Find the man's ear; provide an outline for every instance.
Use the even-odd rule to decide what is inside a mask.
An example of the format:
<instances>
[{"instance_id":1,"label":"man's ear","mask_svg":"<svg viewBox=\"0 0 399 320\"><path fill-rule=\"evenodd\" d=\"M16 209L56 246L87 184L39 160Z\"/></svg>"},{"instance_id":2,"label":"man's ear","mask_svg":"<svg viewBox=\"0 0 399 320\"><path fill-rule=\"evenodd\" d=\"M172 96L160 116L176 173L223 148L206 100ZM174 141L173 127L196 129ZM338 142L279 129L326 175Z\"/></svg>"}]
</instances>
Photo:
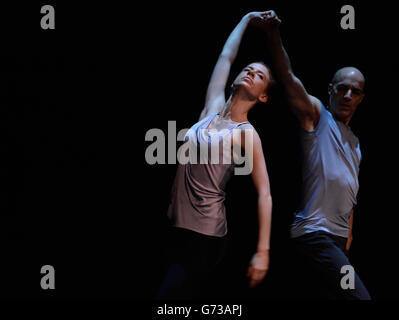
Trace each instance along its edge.
<instances>
[{"instance_id":1,"label":"man's ear","mask_svg":"<svg viewBox=\"0 0 399 320\"><path fill-rule=\"evenodd\" d=\"M266 93L263 93L258 99L259 102L265 103L267 102L269 97L268 96Z\"/></svg>"},{"instance_id":2,"label":"man's ear","mask_svg":"<svg viewBox=\"0 0 399 320\"><path fill-rule=\"evenodd\" d=\"M360 99L359 104L363 101L364 97L364 94L363 94Z\"/></svg>"},{"instance_id":3,"label":"man's ear","mask_svg":"<svg viewBox=\"0 0 399 320\"><path fill-rule=\"evenodd\" d=\"M328 94L331 95L333 90L333 84L331 83L329 83L328 88Z\"/></svg>"}]
</instances>

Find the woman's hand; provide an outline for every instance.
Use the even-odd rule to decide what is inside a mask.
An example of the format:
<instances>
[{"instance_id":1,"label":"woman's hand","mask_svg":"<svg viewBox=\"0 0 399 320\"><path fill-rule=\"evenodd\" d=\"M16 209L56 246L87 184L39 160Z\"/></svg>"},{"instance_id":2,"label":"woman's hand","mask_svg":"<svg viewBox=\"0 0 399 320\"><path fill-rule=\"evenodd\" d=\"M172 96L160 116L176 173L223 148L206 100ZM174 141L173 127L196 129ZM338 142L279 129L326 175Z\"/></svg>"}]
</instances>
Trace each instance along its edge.
<instances>
[{"instance_id":1,"label":"woman's hand","mask_svg":"<svg viewBox=\"0 0 399 320\"><path fill-rule=\"evenodd\" d=\"M268 250L266 251L259 251L254 254L250 262L250 264L247 273L247 277L249 277L249 287L252 288L259 284L264 278L267 272L269 265L269 252Z\"/></svg>"},{"instance_id":2,"label":"woman's hand","mask_svg":"<svg viewBox=\"0 0 399 320\"><path fill-rule=\"evenodd\" d=\"M268 10L270 11L258 12L251 12L247 14L250 20L251 24L261 28L262 29L267 32L279 27L281 21L273 10Z\"/></svg>"}]
</instances>

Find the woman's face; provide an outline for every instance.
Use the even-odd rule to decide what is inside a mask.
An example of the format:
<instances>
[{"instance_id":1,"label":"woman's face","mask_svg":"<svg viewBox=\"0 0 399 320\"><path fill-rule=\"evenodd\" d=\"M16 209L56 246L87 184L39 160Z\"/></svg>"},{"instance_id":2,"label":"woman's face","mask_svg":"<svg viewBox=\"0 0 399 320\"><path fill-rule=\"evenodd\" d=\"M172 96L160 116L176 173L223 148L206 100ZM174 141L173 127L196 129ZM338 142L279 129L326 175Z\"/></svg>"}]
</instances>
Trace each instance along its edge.
<instances>
[{"instance_id":1,"label":"woman's face","mask_svg":"<svg viewBox=\"0 0 399 320\"><path fill-rule=\"evenodd\" d=\"M260 63L251 63L246 67L242 70L233 83L233 87L237 88L245 88L246 92L252 97L250 98L256 99L262 102L267 102L262 100L267 99L266 89L268 85L270 80L270 76L269 71L266 66Z\"/></svg>"}]
</instances>

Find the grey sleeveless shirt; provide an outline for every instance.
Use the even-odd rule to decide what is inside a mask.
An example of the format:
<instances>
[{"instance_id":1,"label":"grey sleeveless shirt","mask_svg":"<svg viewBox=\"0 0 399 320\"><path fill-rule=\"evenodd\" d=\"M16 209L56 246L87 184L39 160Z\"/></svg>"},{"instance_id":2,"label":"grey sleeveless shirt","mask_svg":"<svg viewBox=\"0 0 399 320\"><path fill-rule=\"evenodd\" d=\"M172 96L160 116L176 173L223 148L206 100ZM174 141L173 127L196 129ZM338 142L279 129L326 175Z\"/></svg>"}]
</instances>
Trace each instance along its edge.
<instances>
[{"instance_id":1,"label":"grey sleeveless shirt","mask_svg":"<svg viewBox=\"0 0 399 320\"><path fill-rule=\"evenodd\" d=\"M233 130L239 126L247 122L234 122L230 120L222 120L227 135L217 137L220 144L219 150L219 163L212 163L211 158L211 152L208 153L207 163L196 163L178 164L177 171L171 193L171 199L168 210L168 216L174 226L189 229L207 235L221 237L227 234L227 225L225 207L224 203L225 197L225 188L226 184L233 174L235 165L232 157L230 163L225 164L222 160L223 156L223 149L222 145L225 138L230 141ZM205 146L210 148L210 141L212 134L221 134L213 130L206 129L210 123L219 114L211 114L192 126L189 132L194 133L190 135L186 135L185 140L196 139L197 150Z\"/></svg>"},{"instance_id":2,"label":"grey sleeveless shirt","mask_svg":"<svg viewBox=\"0 0 399 320\"><path fill-rule=\"evenodd\" d=\"M319 123L313 132L302 131L301 135L303 155L303 191L301 208L296 214L294 221L291 227L291 237L297 237L315 231L323 231L347 238L349 230L349 219L351 211L356 204L359 185L358 178L361 155L358 137L353 134L350 128L340 121L336 121L328 110L322 105Z\"/></svg>"}]
</instances>

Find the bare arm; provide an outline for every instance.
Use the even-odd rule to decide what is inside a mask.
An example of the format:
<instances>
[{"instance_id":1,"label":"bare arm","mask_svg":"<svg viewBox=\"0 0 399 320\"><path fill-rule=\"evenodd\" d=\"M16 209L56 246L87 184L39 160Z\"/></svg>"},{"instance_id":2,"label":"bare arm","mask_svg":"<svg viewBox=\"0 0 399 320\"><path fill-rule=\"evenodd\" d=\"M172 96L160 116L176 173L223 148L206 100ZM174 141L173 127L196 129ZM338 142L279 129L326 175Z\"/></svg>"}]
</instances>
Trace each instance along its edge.
<instances>
[{"instance_id":1,"label":"bare arm","mask_svg":"<svg viewBox=\"0 0 399 320\"><path fill-rule=\"evenodd\" d=\"M272 199L270 191L270 184L260 138L256 131L253 129L253 162L252 179L257 192L258 198L257 209L259 230L258 231L258 242L256 251L251 260L247 275L250 277L250 288L261 282L265 276L267 272L269 264L270 237L271 229L272 203Z\"/></svg>"},{"instance_id":2,"label":"bare arm","mask_svg":"<svg viewBox=\"0 0 399 320\"><path fill-rule=\"evenodd\" d=\"M353 219L354 211L353 209L350 215L349 221L349 225L350 229L349 230L348 237L346 245L346 251L349 251L353 238Z\"/></svg>"},{"instance_id":3,"label":"bare arm","mask_svg":"<svg viewBox=\"0 0 399 320\"><path fill-rule=\"evenodd\" d=\"M292 70L290 60L286 51L282 43L279 27L281 21L279 19L273 11L268 11L265 15L264 23L263 27L266 33L268 40L269 48L275 72L277 79L281 82L285 89L287 96L288 102L293 111L296 115L301 125L305 130L310 131L314 130L320 118L321 106L320 101L316 98L308 94L302 83L294 74Z\"/></svg>"},{"instance_id":4,"label":"bare arm","mask_svg":"<svg viewBox=\"0 0 399 320\"><path fill-rule=\"evenodd\" d=\"M204 109L201 111L200 120L210 114L221 111L226 102L225 93L225 89L231 67L236 58L242 38L248 25L253 19L260 18L261 12L250 12L244 16L231 33L228 38L224 46L213 71L207 90Z\"/></svg>"}]
</instances>

